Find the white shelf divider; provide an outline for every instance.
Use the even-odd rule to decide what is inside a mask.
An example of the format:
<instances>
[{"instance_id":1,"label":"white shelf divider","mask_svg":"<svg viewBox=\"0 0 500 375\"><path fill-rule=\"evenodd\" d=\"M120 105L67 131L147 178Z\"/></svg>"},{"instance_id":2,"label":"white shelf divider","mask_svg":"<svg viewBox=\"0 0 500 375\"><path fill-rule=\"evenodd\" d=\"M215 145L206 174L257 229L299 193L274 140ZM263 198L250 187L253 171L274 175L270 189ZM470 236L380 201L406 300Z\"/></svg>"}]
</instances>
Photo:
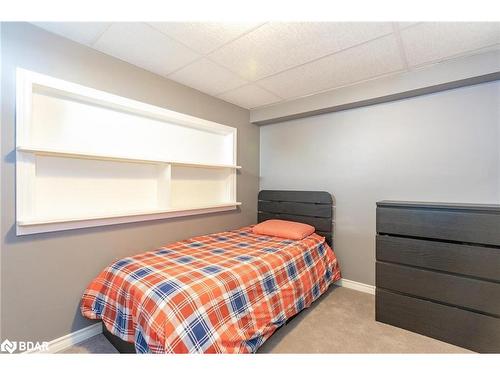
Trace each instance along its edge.
<instances>
[{"instance_id":1,"label":"white shelf divider","mask_svg":"<svg viewBox=\"0 0 500 375\"><path fill-rule=\"evenodd\" d=\"M236 128L197 118L19 68L17 74L16 129L16 193L17 234L20 235L158 219L234 210L241 204L236 198L237 170L241 168L236 162Z\"/></svg>"}]
</instances>

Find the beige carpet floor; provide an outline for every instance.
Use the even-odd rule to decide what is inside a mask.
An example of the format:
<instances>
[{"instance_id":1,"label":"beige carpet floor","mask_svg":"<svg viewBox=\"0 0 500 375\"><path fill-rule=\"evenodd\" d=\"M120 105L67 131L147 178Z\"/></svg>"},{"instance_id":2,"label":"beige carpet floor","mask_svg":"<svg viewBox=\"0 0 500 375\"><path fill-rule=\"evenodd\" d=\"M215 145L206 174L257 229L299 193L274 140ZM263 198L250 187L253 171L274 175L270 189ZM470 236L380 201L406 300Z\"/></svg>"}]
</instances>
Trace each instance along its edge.
<instances>
[{"instance_id":1,"label":"beige carpet floor","mask_svg":"<svg viewBox=\"0 0 500 375\"><path fill-rule=\"evenodd\" d=\"M259 353L471 353L468 350L385 324L374 321L374 296L340 287L332 287L308 309L302 312L285 326L280 329L259 349ZM118 353L102 334L67 349L64 353Z\"/></svg>"}]
</instances>

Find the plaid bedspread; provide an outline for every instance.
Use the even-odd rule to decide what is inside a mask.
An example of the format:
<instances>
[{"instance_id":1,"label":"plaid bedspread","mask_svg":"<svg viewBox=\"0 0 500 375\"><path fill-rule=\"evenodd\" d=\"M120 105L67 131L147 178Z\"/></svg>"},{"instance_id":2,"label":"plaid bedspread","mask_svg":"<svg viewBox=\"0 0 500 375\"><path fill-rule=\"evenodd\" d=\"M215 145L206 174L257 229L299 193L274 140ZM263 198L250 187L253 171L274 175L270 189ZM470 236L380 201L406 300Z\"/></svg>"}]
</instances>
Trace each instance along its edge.
<instances>
[{"instance_id":1,"label":"plaid bedspread","mask_svg":"<svg viewBox=\"0 0 500 375\"><path fill-rule=\"evenodd\" d=\"M324 292L330 284L340 278L340 270L334 253L321 236L314 234L301 241L295 241L253 234L250 226L238 230L197 237L171 244L153 251L122 259L110 265L93 280L84 293L81 304L81 312L86 318L101 319L111 333L128 342L135 342L136 351L142 353L242 353L255 352L273 332L290 318L308 306Z\"/></svg>"}]
</instances>

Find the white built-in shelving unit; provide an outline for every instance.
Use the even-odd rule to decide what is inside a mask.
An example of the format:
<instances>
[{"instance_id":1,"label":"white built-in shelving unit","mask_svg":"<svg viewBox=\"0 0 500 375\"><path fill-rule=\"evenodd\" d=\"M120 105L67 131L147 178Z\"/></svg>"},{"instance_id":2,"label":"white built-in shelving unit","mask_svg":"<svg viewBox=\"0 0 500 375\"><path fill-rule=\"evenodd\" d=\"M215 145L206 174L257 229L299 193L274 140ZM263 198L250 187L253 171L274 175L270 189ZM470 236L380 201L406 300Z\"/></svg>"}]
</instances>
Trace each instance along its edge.
<instances>
[{"instance_id":1,"label":"white built-in shelving unit","mask_svg":"<svg viewBox=\"0 0 500 375\"><path fill-rule=\"evenodd\" d=\"M17 69L16 139L17 171L16 187L17 235L27 234L208 213L235 209L240 204L236 199L236 174L239 167L236 163L236 128L197 118L26 70Z\"/></svg>"}]
</instances>

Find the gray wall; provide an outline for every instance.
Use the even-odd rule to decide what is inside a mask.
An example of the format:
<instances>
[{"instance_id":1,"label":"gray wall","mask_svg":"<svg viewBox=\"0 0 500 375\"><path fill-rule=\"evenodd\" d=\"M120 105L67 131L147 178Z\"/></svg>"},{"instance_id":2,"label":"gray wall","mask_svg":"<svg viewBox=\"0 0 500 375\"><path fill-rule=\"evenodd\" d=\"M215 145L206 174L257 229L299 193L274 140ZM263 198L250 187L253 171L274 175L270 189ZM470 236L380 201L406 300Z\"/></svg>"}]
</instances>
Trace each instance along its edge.
<instances>
[{"instance_id":1,"label":"gray wall","mask_svg":"<svg viewBox=\"0 0 500 375\"><path fill-rule=\"evenodd\" d=\"M2 336L14 340L51 340L93 323L82 318L79 312L79 299L87 284L108 264L116 259L154 248L163 244L192 236L244 226L256 222L256 202L258 190L259 158L259 128L249 123L249 111L201 93L27 24L19 23L2 23L2 51L1 184L2 227L1 276ZM19 237L15 236L15 115L15 70L18 66L187 114L233 126L238 128L238 164L243 167L238 177L238 200L243 203L240 210L226 213L93 228Z\"/></svg>"},{"instance_id":2,"label":"gray wall","mask_svg":"<svg viewBox=\"0 0 500 375\"><path fill-rule=\"evenodd\" d=\"M500 81L393 102L260 127L260 161L261 189L301 189L324 190L331 192L336 200L334 244L344 278L368 284L374 285L375 245L375 202L382 199L491 203L500 203Z\"/></svg>"}]
</instances>

